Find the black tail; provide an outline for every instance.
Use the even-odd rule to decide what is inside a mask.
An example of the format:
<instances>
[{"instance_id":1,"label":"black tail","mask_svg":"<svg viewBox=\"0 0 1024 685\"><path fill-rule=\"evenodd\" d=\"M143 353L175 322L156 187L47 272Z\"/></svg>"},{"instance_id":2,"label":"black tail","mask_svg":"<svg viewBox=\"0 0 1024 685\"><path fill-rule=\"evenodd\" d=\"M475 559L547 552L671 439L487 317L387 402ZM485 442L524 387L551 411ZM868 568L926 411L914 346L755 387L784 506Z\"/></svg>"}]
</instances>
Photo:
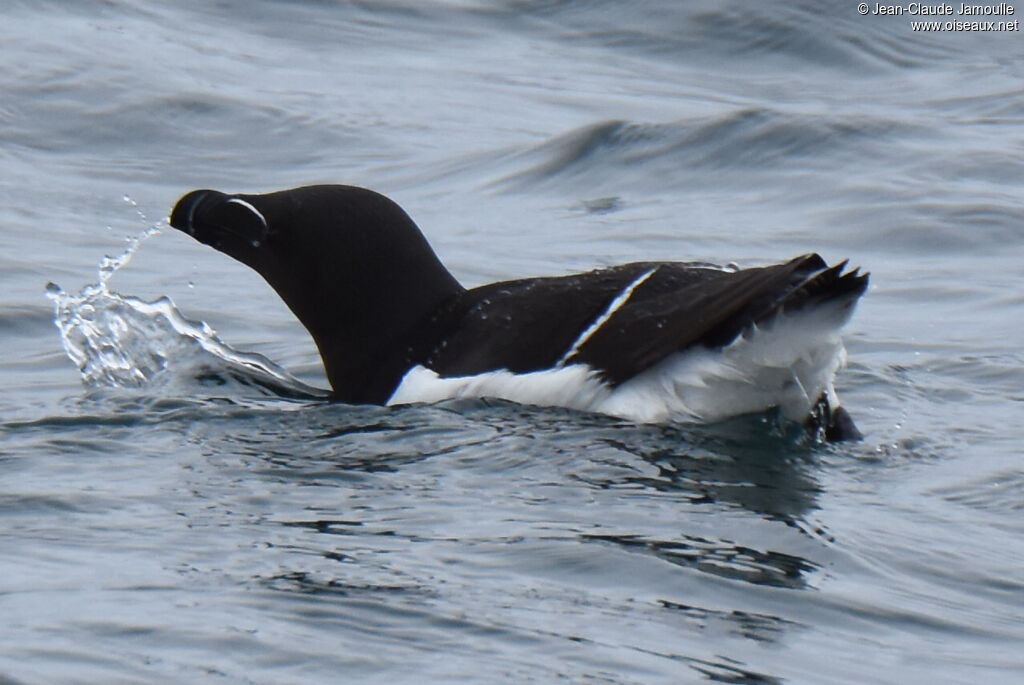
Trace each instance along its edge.
<instances>
[{"instance_id":1,"label":"black tail","mask_svg":"<svg viewBox=\"0 0 1024 685\"><path fill-rule=\"evenodd\" d=\"M869 273L859 274L859 267L843 273L848 263L848 259L828 268L818 255L810 255L821 262L821 268L777 299L775 303L756 318L760 320L771 316L780 311L794 311L823 304L830 301L846 300L850 308L866 290L869 282ZM809 262L816 261L810 258Z\"/></svg>"}]
</instances>

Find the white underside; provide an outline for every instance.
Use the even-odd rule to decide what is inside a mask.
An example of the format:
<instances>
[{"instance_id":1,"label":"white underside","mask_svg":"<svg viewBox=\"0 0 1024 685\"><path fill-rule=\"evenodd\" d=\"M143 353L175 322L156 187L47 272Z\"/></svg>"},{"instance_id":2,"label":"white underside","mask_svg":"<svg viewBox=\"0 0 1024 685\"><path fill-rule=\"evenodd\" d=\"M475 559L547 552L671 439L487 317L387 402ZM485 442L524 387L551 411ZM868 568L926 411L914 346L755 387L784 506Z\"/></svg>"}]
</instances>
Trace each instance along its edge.
<instances>
[{"instance_id":1,"label":"white underside","mask_svg":"<svg viewBox=\"0 0 1024 685\"><path fill-rule=\"evenodd\" d=\"M838 333L850 313L839 304L790 315L780 314L765 325L753 329L722 350L702 348L676 353L613 389L601 381L595 371L585 364L573 364L519 375L503 370L465 377L444 378L422 366L411 367L387 403L391 405L434 402L454 398L489 397L542 406L557 406L604 413L643 423L682 422L716 422L735 416L777 408L792 421L804 421L820 395L825 392L832 408L839 406L833 387L834 377L845 361L845 351Z\"/></svg>"}]
</instances>

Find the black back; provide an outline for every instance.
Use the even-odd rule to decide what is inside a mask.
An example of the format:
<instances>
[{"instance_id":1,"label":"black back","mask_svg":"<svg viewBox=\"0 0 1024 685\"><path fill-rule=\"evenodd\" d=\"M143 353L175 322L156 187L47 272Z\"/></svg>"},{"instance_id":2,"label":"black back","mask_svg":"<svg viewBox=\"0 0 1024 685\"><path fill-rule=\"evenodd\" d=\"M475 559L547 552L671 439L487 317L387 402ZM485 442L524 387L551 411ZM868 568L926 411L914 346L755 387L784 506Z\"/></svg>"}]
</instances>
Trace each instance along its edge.
<instances>
[{"instance_id":1,"label":"black back","mask_svg":"<svg viewBox=\"0 0 1024 685\"><path fill-rule=\"evenodd\" d=\"M471 375L502 368L519 373L548 369L560 362L588 364L613 386L623 382L674 353L696 345L715 348L729 344L750 325L766 320L780 311L815 305L842 297L850 307L867 286L867 276L853 272L842 274L843 263L830 269L817 254L809 254L779 265L731 271L698 264L640 262L571 276L520 280L491 284L462 293L435 314L425 326L430 332L417 334L426 347L411 352L411 358L445 376ZM621 293L649 271L649 275L598 329L592 332L573 354L568 353L591 324L598 320Z\"/></svg>"}]
</instances>

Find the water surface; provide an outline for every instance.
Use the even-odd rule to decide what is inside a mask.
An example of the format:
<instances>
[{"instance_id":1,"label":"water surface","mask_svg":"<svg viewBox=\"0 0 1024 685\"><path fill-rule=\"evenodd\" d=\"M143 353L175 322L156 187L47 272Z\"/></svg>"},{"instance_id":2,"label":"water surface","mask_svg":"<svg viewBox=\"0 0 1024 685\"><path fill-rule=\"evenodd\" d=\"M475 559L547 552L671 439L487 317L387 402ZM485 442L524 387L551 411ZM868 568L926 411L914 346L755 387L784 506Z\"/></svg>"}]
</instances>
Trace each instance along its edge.
<instances>
[{"instance_id":1,"label":"water surface","mask_svg":"<svg viewBox=\"0 0 1024 685\"><path fill-rule=\"evenodd\" d=\"M1024 679L1024 536L1022 259L1024 255L1024 53L1019 32L913 32L908 17L860 16L849 2L442 2L78 2L13 2L1 30L7 58L0 105L1 377L0 439L0 681L17 683L182 682L1013 683ZM270 288L243 266L166 228L145 239L99 294L101 334L118 320L131 364L118 368L109 355L85 377L64 351L45 284L54 282L71 298L100 282L96 264L160 221L180 194L198 186L253 193L320 182L358 184L387 192L416 219L453 273L466 285L644 259L686 259L754 265L817 250L830 261L848 257L872 273L872 285L847 331L850 365L840 376L839 392L867 438L856 445L810 446L756 419L724 427L638 426L610 418L486 401L388 409L330 404L295 385L262 382L280 366L307 386L326 386L314 346ZM258 354L226 361L208 348L214 334L227 350Z\"/></svg>"}]
</instances>

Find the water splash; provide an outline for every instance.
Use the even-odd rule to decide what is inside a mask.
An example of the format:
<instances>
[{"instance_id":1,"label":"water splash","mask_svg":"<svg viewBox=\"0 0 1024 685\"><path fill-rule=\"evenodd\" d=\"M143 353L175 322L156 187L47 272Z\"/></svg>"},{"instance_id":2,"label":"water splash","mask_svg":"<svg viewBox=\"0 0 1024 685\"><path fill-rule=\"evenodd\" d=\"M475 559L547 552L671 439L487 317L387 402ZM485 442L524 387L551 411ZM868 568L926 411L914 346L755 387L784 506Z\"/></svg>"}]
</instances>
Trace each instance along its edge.
<instances>
[{"instance_id":1,"label":"water splash","mask_svg":"<svg viewBox=\"0 0 1024 685\"><path fill-rule=\"evenodd\" d=\"M281 367L262 355L236 351L220 339L208 324L187 319L166 295L150 302L111 291L108 285L112 276L129 262L145 240L160 233L164 221L157 221L137 235L128 238L125 250L117 256L106 256L99 262L97 282L85 285L77 294L68 293L55 283L47 283L46 294L54 304L56 325L59 330L65 352L79 370L86 386L128 388L209 385L219 386L232 385L258 389L263 394L309 399L326 397L325 392L302 383ZM129 196L124 199L135 207L139 217L149 223Z\"/></svg>"}]
</instances>

